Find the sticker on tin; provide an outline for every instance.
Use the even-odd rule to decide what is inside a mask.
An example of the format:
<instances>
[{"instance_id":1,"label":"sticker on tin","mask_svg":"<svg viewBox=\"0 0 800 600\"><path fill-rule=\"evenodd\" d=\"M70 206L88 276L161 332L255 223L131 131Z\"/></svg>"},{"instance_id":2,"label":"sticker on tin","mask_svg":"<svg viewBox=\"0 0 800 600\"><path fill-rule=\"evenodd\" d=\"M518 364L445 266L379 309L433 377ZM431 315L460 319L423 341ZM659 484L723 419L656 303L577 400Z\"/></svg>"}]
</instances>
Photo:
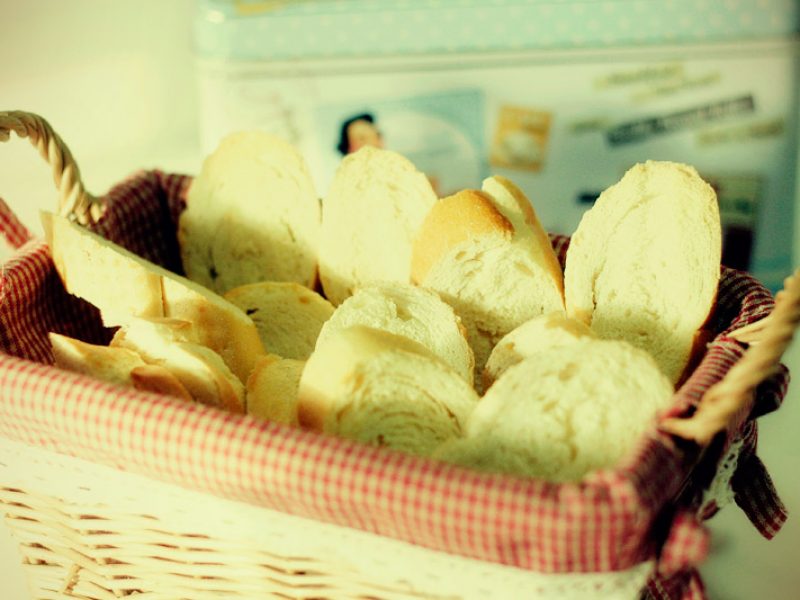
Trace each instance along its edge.
<instances>
[{"instance_id":1,"label":"sticker on tin","mask_svg":"<svg viewBox=\"0 0 800 600\"><path fill-rule=\"evenodd\" d=\"M593 82L595 89L602 90L642 84L643 83L662 82L666 80L674 80L685 76L683 64L677 63L658 64L646 65L630 69L616 70L599 77L595 78Z\"/></svg>"},{"instance_id":2,"label":"sticker on tin","mask_svg":"<svg viewBox=\"0 0 800 600\"><path fill-rule=\"evenodd\" d=\"M718 127L701 131L697 135L697 143L701 146L713 146L723 144L736 144L748 141L781 136L785 131L785 122L783 117L777 117L769 119L723 127Z\"/></svg>"},{"instance_id":3,"label":"sticker on tin","mask_svg":"<svg viewBox=\"0 0 800 600\"><path fill-rule=\"evenodd\" d=\"M737 115L752 113L755 109L755 104L753 96L749 94L703 105L660 116L649 117L620 124L607 131L606 138L610 145L615 146L642 141L655 136L682 130L695 128L703 125L708 122L714 121Z\"/></svg>"},{"instance_id":4,"label":"sticker on tin","mask_svg":"<svg viewBox=\"0 0 800 600\"><path fill-rule=\"evenodd\" d=\"M611 124L611 120L605 116L591 116L589 117L584 117L573 120L567 126L567 130L573 135L581 135L590 133L603 132L607 130Z\"/></svg>"},{"instance_id":5,"label":"sticker on tin","mask_svg":"<svg viewBox=\"0 0 800 600\"><path fill-rule=\"evenodd\" d=\"M482 91L475 89L458 89L434 94L373 100L365 99L322 106L315 113L315 135L325 179L330 180L343 157L364 145L370 145L398 152L410 160L418 169L426 174L438 195L448 195L460 189L479 187L486 174L486 147L484 135L484 97Z\"/></svg>"},{"instance_id":6,"label":"sticker on tin","mask_svg":"<svg viewBox=\"0 0 800 600\"><path fill-rule=\"evenodd\" d=\"M541 171L545 159L552 118L552 113L534 108L505 105L498 112L495 132L490 155L491 166L531 171Z\"/></svg>"},{"instance_id":7,"label":"sticker on tin","mask_svg":"<svg viewBox=\"0 0 800 600\"><path fill-rule=\"evenodd\" d=\"M636 92L631 95L631 101L638 104L641 104L677 94L686 91L691 91L712 86L720 82L722 75L718 72L711 72L700 75L692 76L683 75L679 78L658 83Z\"/></svg>"}]
</instances>

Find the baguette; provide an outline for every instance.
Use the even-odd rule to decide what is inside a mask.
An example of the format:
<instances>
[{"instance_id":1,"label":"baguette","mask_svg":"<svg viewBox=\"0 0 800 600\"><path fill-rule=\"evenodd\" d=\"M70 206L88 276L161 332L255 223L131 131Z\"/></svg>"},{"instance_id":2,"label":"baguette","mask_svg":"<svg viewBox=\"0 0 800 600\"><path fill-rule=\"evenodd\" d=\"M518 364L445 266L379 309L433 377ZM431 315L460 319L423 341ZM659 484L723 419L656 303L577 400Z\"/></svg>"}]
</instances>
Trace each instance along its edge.
<instances>
[{"instance_id":1,"label":"baguette","mask_svg":"<svg viewBox=\"0 0 800 600\"><path fill-rule=\"evenodd\" d=\"M360 288L337 308L329 320L322 327L317 342L318 346L342 330L355 325L362 325L390 332L418 342L446 363L472 386L473 381L474 357L466 337L466 331L453 309L432 290L394 282L384 282Z\"/></svg>"},{"instance_id":2,"label":"baguette","mask_svg":"<svg viewBox=\"0 0 800 600\"><path fill-rule=\"evenodd\" d=\"M582 322L567 317L559 313L549 313L534 318L517 327L502 338L493 349L483 373L483 390L487 389L510 367L535 354L573 343L588 337L594 337L592 330Z\"/></svg>"},{"instance_id":3,"label":"baguette","mask_svg":"<svg viewBox=\"0 0 800 600\"><path fill-rule=\"evenodd\" d=\"M112 347L132 350L139 354L145 362L162 367L174 375L197 402L237 413L245 412L245 388L216 352L194 342L194 329L186 321L163 319L131 319L128 324L118 330L111 342Z\"/></svg>"},{"instance_id":4,"label":"baguette","mask_svg":"<svg viewBox=\"0 0 800 600\"><path fill-rule=\"evenodd\" d=\"M535 477L558 482L579 480L593 470L612 467L628 454L646 431L654 426L657 412L670 404L674 389L649 354L623 341L600 340L587 337L582 340L528 357L505 371L487 392L468 419L464 439L450 441L436 450L434 456L442 460L483 470Z\"/></svg>"},{"instance_id":5,"label":"baguette","mask_svg":"<svg viewBox=\"0 0 800 600\"><path fill-rule=\"evenodd\" d=\"M317 241L319 237L320 217L319 201L305 160L292 145L277 137L261 131L230 133L204 162L200 173L192 182L187 198L187 206L179 218L178 236L182 262L187 277L221 294L235 287L261 281L292 281L313 288L317 271Z\"/></svg>"},{"instance_id":6,"label":"baguette","mask_svg":"<svg viewBox=\"0 0 800 600\"><path fill-rule=\"evenodd\" d=\"M257 362L247 382L246 390L247 400L247 413L260 418L296 427L299 426L297 404L299 382L305 365L305 361L293 359L285 359L276 355L268 354Z\"/></svg>"},{"instance_id":7,"label":"baguette","mask_svg":"<svg viewBox=\"0 0 800 600\"><path fill-rule=\"evenodd\" d=\"M585 213L571 241L566 258L565 279L567 315L587 323L600 338L625 340L651 353L672 383L679 383L691 361L696 337L714 307L720 273L721 247L721 225L715 192L692 167L670 162L649 161L631 168L620 181L603 192L592 209Z\"/></svg>"},{"instance_id":8,"label":"baguette","mask_svg":"<svg viewBox=\"0 0 800 600\"><path fill-rule=\"evenodd\" d=\"M306 360L313 350L323 325L332 315L334 311L333 305L317 293L294 282L268 282L264 281L238 287L226 292L225 298L243 310L254 322L258 330L262 343L268 353L275 354L287 359Z\"/></svg>"},{"instance_id":9,"label":"baguette","mask_svg":"<svg viewBox=\"0 0 800 600\"><path fill-rule=\"evenodd\" d=\"M53 351L55 365L60 368L140 390L173 396L188 401L192 399L188 391L172 373L162 367L147 364L139 354L129 349L91 344L66 336L50 332L49 337Z\"/></svg>"},{"instance_id":10,"label":"baguette","mask_svg":"<svg viewBox=\"0 0 800 600\"><path fill-rule=\"evenodd\" d=\"M563 286L561 270L549 240L523 194L508 180L494 176L484 181L483 191L465 190L439 201L428 214L414 242L412 261L412 281L436 291L459 315L467 329L469 341L475 355L476 369L481 373L493 348L502 337L518 326L537 315L564 311Z\"/></svg>"},{"instance_id":11,"label":"baguette","mask_svg":"<svg viewBox=\"0 0 800 600\"><path fill-rule=\"evenodd\" d=\"M301 377L298 392L298 417L300 425L309 429L420 455L428 455L444 441L461 435L468 416L478 402L478 396L469 384L448 366L423 346L407 338L364 326L355 326L342 330L318 346L307 362Z\"/></svg>"},{"instance_id":12,"label":"baguette","mask_svg":"<svg viewBox=\"0 0 800 600\"><path fill-rule=\"evenodd\" d=\"M104 324L109 327L127 325L133 318L153 318L168 317L190 322L195 330L196 342L217 352L241 381L245 382L257 359L265 354L256 326L250 318L238 307L207 289L146 260L58 215L42 212L42 221L55 266L68 292L88 301L100 310Z\"/></svg>"},{"instance_id":13,"label":"baguette","mask_svg":"<svg viewBox=\"0 0 800 600\"><path fill-rule=\"evenodd\" d=\"M378 281L409 282L412 241L425 216L436 201L436 196L426 176L419 172L409 160L394 152L366 146L342 159L323 204L319 265L321 281L326 297L337 307L359 287Z\"/></svg>"}]
</instances>

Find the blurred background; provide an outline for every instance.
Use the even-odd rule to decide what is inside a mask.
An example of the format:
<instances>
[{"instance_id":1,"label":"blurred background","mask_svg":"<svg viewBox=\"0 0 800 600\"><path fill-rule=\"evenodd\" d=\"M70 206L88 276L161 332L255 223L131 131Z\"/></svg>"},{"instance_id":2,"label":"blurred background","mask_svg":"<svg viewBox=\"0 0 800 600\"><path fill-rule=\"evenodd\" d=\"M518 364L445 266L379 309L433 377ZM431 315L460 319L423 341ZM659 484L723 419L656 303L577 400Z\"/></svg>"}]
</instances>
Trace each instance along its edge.
<instances>
[{"instance_id":1,"label":"blurred background","mask_svg":"<svg viewBox=\"0 0 800 600\"><path fill-rule=\"evenodd\" d=\"M437 0L169 1L35 0L23 3L3 2L1 110L28 110L44 116L72 149L88 189L98 195L140 168L194 174L222 136L235 129L264 128L288 138L304 152L322 196L343 153L357 143L346 125L356 117L371 126L371 141L405 154L428 175L440 194L480 185L481 178L498 172L526 190L547 230L569 235L600 192L613 183L633 164L650 158L690 163L717 189L724 226L724 262L749 270L774 291L800 261L798 123L800 3L795 0ZM792 384L783 409L760 420L760 454L791 514L788 523L773 541L762 540L737 507L728 507L709 522L713 550L702 571L711 599L795 598L800 585L796 559L800 541L800 445L794 432L800 425L800 391ZM0 194L37 236L41 233L37 211L57 205L50 171L29 143L15 137L0 146ZM7 530L0 526L0 599L28 599L20 558ZM800 346L795 342L784 360L793 372L800 372ZM11 253L0 245L0 259Z\"/></svg>"}]
</instances>

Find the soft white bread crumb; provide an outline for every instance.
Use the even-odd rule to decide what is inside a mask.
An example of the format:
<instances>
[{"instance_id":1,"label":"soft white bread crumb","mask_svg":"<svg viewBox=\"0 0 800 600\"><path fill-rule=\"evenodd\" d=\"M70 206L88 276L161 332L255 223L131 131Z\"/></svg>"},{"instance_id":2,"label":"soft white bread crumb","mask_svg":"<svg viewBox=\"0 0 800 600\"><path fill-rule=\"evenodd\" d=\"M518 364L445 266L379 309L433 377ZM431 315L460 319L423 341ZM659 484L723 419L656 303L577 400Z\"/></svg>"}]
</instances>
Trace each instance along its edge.
<instances>
[{"instance_id":1,"label":"soft white bread crumb","mask_svg":"<svg viewBox=\"0 0 800 600\"><path fill-rule=\"evenodd\" d=\"M134 317L149 318L167 317L191 322L196 335L196 342L217 352L242 382L246 380L256 360L266 354L253 321L236 306L208 289L142 258L58 215L42 211L42 221L55 266L68 292L86 300L98 308L106 327L127 325Z\"/></svg>"},{"instance_id":2,"label":"soft white bread crumb","mask_svg":"<svg viewBox=\"0 0 800 600\"><path fill-rule=\"evenodd\" d=\"M466 419L478 401L478 396L467 382L427 349L414 341L388 332L361 326L355 326L340 331L318 347L307 362L301 378L298 393L298 418L301 426L322 432L420 455L427 455L444 441L461 435Z\"/></svg>"},{"instance_id":3,"label":"soft white bread crumb","mask_svg":"<svg viewBox=\"0 0 800 600\"><path fill-rule=\"evenodd\" d=\"M330 318L334 311L333 305L317 293L294 282L270 282L266 281L237 287L227 292L225 298L243 310L254 322L267 352L286 358L301 360L306 360L313 350L323 324Z\"/></svg>"},{"instance_id":4,"label":"soft white bread crumb","mask_svg":"<svg viewBox=\"0 0 800 600\"><path fill-rule=\"evenodd\" d=\"M650 161L632 167L620 181L603 192L592 209L585 213L572 239L567 253L565 273L566 305L568 315L587 323L600 337L625 340L650 352L673 383L679 380L691 358L696 334L706 320L714 304L719 281L721 252L721 231L717 200L713 189L701 179L694 168L677 163Z\"/></svg>"},{"instance_id":5,"label":"soft white bread crumb","mask_svg":"<svg viewBox=\"0 0 800 600\"><path fill-rule=\"evenodd\" d=\"M622 341L586 339L529 357L508 369L485 394L468 420L465 439L442 446L433 455L443 460L490 471L537 477L553 481L575 481L594 470L614 466L630 451L648 429L654 426L656 413L671 403L673 388L649 354Z\"/></svg>"},{"instance_id":6,"label":"soft white bread crumb","mask_svg":"<svg viewBox=\"0 0 800 600\"><path fill-rule=\"evenodd\" d=\"M157 366L147 364L138 353L125 348L105 346L87 343L67 336L50 332L49 337L53 351L55 365L60 368L82 374L113 383L132 387L136 389L173 396L186 400L191 400L191 396L182 384L167 370Z\"/></svg>"},{"instance_id":7,"label":"soft white bread crumb","mask_svg":"<svg viewBox=\"0 0 800 600\"><path fill-rule=\"evenodd\" d=\"M466 338L466 331L453 309L440 298L436 292L406 283L384 282L357 289L354 294L340 305L322 328L317 343L322 344L330 337L342 330L355 325L362 325L387 331L418 342L449 365L471 385L473 381L474 357Z\"/></svg>"},{"instance_id":8,"label":"soft white bread crumb","mask_svg":"<svg viewBox=\"0 0 800 600\"><path fill-rule=\"evenodd\" d=\"M245 412L245 387L226 365L220 356L211 349L193 342L195 332L189 323L173 319L137 319L131 320L116 333L110 344L115 347L126 348L137 352L145 362L163 367L174 375L183 385L197 402L235 412Z\"/></svg>"},{"instance_id":9,"label":"soft white bread crumb","mask_svg":"<svg viewBox=\"0 0 800 600\"><path fill-rule=\"evenodd\" d=\"M293 281L311 287L316 279L317 253L320 219L319 200L304 158L291 144L273 135L258 131L230 133L204 162L200 174L194 179L188 192L187 205L179 220L178 236L184 270L189 278L220 293L241 285L263 281Z\"/></svg>"},{"instance_id":10,"label":"soft white bread crumb","mask_svg":"<svg viewBox=\"0 0 800 600\"><path fill-rule=\"evenodd\" d=\"M537 315L564 311L563 288L561 271L548 237L536 219L530 204L521 192L508 180L496 177L485 180L483 191L465 190L438 202L428 214L414 243L412 262L412 281L437 291L444 300L453 307L467 328L469 341L475 355L476 369L482 371L493 347L505 334Z\"/></svg>"},{"instance_id":11,"label":"soft white bread crumb","mask_svg":"<svg viewBox=\"0 0 800 600\"><path fill-rule=\"evenodd\" d=\"M326 297L337 306L353 293L356 288L375 281L409 282L412 241L425 216L436 201L436 195L425 175L419 172L409 160L394 152L366 146L343 158L322 205L322 221L319 260L320 277Z\"/></svg>"},{"instance_id":12,"label":"soft white bread crumb","mask_svg":"<svg viewBox=\"0 0 800 600\"><path fill-rule=\"evenodd\" d=\"M267 355L258 361L247 383L246 389L247 397L247 413L268 420L282 423L293 426L298 426L297 409L297 399L299 382L306 361L291 359L285 359L275 355Z\"/></svg>"},{"instance_id":13,"label":"soft white bread crumb","mask_svg":"<svg viewBox=\"0 0 800 600\"><path fill-rule=\"evenodd\" d=\"M502 338L493 349L483 373L483 384L485 390L510 367L528 357L537 353L573 343L586 337L594 337L592 330L582 322L567 317L560 313L549 313L535 317L516 328Z\"/></svg>"}]
</instances>

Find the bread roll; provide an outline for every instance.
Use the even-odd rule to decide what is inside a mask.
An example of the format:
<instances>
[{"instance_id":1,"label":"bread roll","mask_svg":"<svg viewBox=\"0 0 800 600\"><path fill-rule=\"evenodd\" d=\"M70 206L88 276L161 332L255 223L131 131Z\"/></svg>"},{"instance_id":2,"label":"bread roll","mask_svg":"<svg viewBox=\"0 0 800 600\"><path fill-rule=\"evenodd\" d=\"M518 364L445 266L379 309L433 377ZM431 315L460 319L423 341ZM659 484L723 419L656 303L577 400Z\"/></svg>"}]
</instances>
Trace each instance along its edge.
<instances>
[{"instance_id":1,"label":"bread roll","mask_svg":"<svg viewBox=\"0 0 800 600\"><path fill-rule=\"evenodd\" d=\"M342 330L319 345L308 361L301 377L298 393L298 416L301 426L314 430L421 455L427 455L444 441L461 435L466 419L478 401L478 396L468 383L448 366L420 344L388 332L361 326L355 326Z\"/></svg>"},{"instance_id":2,"label":"bread roll","mask_svg":"<svg viewBox=\"0 0 800 600\"><path fill-rule=\"evenodd\" d=\"M184 400L192 400L190 394L175 376L164 368L154 365L148 365L139 354L129 349L91 344L66 336L50 332L49 337L53 351L55 365L60 368L86 375L120 385L130 386L140 390L174 396Z\"/></svg>"},{"instance_id":3,"label":"bread roll","mask_svg":"<svg viewBox=\"0 0 800 600\"><path fill-rule=\"evenodd\" d=\"M323 324L330 318L334 311L333 305L317 293L301 285L291 282L269 282L265 281L238 287L226 292L225 298L243 310L254 322L267 352L286 358L305 360L312 352Z\"/></svg>"},{"instance_id":4,"label":"bread roll","mask_svg":"<svg viewBox=\"0 0 800 600\"><path fill-rule=\"evenodd\" d=\"M588 324L602 338L625 340L651 353L672 382L678 382L691 358L695 336L708 317L715 301L720 274L721 232L717 200L713 190L692 167L676 163L649 161L632 167L620 181L602 193L592 209L585 213L571 241L566 257L565 280L567 314Z\"/></svg>"},{"instance_id":5,"label":"bread roll","mask_svg":"<svg viewBox=\"0 0 800 600\"><path fill-rule=\"evenodd\" d=\"M657 412L670 404L674 389L649 354L625 342L587 339L534 355L509 368L486 393L468 420L465 439L443 445L433 454L440 459L484 470L536 477L558 482L579 480L592 470L615 466L633 447L647 430L655 426Z\"/></svg>"},{"instance_id":6,"label":"bread roll","mask_svg":"<svg viewBox=\"0 0 800 600\"><path fill-rule=\"evenodd\" d=\"M337 307L357 288L376 281L409 282L412 241L425 216L436 201L436 196L427 178L404 157L391 151L365 146L344 158L334 177L322 207L322 222L319 261L320 275L325 296Z\"/></svg>"},{"instance_id":7,"label":"bread roll","mask_svg":"<svg viewBox=\"0 0 800 600\"><path fill-rule=\"evenodd\" d=\"M530 356L572 343L594 335L590 328L581 322L567 317L560 313L549 313L535 317L519 326L503 337L493 349L483 373L483 389L487 389L510 367Z\"/></svg>"},{"instance_id":8,"label":"bread roll","mask_svg":"<svg viewBox=\"0 0 800 600\"><path fill-rule=\"evenodd\" d=\"M524 196L510 181L497 177L484 180L483 191L466 190L439 201L428 214L414 242L412 262L412 281L435 290L459 315L467 329L469 341L475 355L476 369L482 371L493 347L505 334L537 315L564 311L562 277L560 267L549 240Z\"/></svg>"},{"instance_id":9,"label":"bread roll","mask_svg":"<svg viewBox=\"0 0 800 600\"><path fill-rule=\"evenodd\" d=\"M187 205L179 220L178 236L184 270L189 278L219 293L245 284L263 281L293 281L313 288L316 277L320 216L319 200L304 159L292 145L268 133L257 131L230 133L204 162L200 174L194 179L188 192Z\"/></svg>"},{"instance_id":10,"label":"bread roll","mask_svg":"<svg viewBox=\"0 0 800 600\"><path fill-rule=\"evenodd\" d=\"M322 328L317 343L322 344L330 337L342 330L355 325L362 325L390 332L418 342L445 362L472 386L473 380L474 358L466 338L466 331L456 313L432 290L416 287L406 283L386 282L369 285L359 289L339 306Z\"/></svg>"},{"instance_id":11,"label":"bread roll","mask_svg":"<svg viewBox=\"0 0 800 600\"><path fill-rule=\"evenodd\" d=\"M293 426L298 426L297 404L298 388L305 361L290 359L284 359L279 356L270 354L262 358L258 361L249 378L246 387L247 401L247 413L268 420L282 423Z\"/></svg>"},{"instance_id":12,"label":"bread roll","mask_svg":"<svg viewBox=\"0 0 800 600\"><path fill-rule=\"evenodd\" d=\"M256 360L265 354L257 329L252 320L236 306L202 286L166 270L146 260L58 215L42 212L42 221L56 268L68 292L84 299L99 308L105 325L110 327L126 325L135 317L147 318L168 317L190 322L194 327L196 342L217 352L242 382L246 380Z\"/></svg>"},{"instance_id":13,"label":"bread roll","mask_svg":"<svg viewBox=\"0 0 800 600\"><path fill-rule=\"evenodd\" d=\"M194 400L203 404L241 413L245 411L245 387L226 365L220 356L211 349L193 342L193 329L189 323L177 319L156 319L132 319L116 333L111 343L112 347L125 348L135 351L149 364L154 364L164 368L174 375L188 391Z\"/></svg>"}]
</instances>

